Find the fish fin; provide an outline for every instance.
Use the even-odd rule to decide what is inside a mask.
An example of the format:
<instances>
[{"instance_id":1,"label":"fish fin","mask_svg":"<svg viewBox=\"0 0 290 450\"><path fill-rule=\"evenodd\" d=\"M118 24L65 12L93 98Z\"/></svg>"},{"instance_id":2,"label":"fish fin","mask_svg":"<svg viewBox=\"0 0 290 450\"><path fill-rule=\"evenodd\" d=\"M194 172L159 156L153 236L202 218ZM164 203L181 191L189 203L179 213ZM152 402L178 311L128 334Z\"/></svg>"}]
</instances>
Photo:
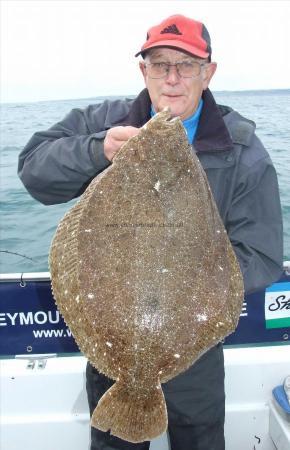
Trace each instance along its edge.
<instances>
[{"instance_id":1,"label":"fish fin","mask_svg":"<svg viewBox=\"0 0 290 450\"><path fill-rule=\"evenodd\" d=\"M105 432L110 430L111 434L120 438L126 441L136 443L151 440L166 431L168 422L167 415L167 411L163 391L159 382L148 392L140 396L140 391L128 386L121 382L117 381L102 397L93 413L91 421L91 425L100 430Z\"/></svg>"}]
</instances>

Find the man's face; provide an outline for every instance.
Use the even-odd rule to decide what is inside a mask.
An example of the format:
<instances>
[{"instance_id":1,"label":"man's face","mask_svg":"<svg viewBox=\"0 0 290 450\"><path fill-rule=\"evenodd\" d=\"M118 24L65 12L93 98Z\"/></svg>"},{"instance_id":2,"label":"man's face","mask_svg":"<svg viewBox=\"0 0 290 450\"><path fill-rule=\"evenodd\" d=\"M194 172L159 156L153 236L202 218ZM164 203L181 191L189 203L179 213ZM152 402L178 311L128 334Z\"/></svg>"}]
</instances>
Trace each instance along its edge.
<instances>
[{"instance_id":1,"label":"man's face","mask_svg":"<svg viewBox=\"0 0 290 450\"><path fill-rule=\"evenodd\" d=\"M140 68L153 105L156 112L162 111L165 107L169 107L173 116L179 116L183 120L191 116L197 109L203 91L208 87L210 80L216 69L216 63L210 63L201 67L200 75L190 78L184 78L178 75L176 67L171 67L168 73L162 78L150 78L148 73L149 69L145 64L159 63L161 62L170 64L174 64L182 62L187 62L198 61L202 63L202 60L183 52L174 49L163 47L149 50L145 57L145 61L140 62Z\"/></svg>"}]
</instances>

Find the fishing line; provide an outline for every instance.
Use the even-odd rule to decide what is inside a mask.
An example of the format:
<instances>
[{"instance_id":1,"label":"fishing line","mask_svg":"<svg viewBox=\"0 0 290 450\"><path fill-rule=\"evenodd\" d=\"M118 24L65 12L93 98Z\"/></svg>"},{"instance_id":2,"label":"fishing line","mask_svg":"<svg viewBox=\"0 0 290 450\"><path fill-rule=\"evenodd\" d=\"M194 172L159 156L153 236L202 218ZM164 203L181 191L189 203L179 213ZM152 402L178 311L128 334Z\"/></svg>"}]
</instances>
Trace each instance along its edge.
<instances>
[{"instance_id":1,"label":"fishing line","mask_svg":"<svg viewBox=\"0 0 290 450\"><path fill-rule=\"evenodd\" d=\"M36 260L32 258L22 254L16 252L12 252L7 250L0 250L1 253L5 253L14 255L19 256L23 258L25 258L34 262L36 262Z\"/></svg>"}]
</instances>

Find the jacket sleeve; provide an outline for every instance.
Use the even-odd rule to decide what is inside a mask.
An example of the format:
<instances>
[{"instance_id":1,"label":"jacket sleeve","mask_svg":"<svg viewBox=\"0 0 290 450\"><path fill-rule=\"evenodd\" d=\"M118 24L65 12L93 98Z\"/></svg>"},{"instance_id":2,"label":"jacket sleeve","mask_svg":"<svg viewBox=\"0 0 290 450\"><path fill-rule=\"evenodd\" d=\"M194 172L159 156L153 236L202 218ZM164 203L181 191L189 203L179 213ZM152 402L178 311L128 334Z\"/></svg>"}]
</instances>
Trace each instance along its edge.
<instances>
[{"instance_id":1,"label":"jacket sleeve","mask_svg":"<svg viewBox=\"0 0 290 450\"><path fill-rule=\"evenodd\" d=\"M277 175L270 158L265 151L262 158L250 164L242 164L242 175L239 175L226 223L227 232L236 254L244 277L245 290L247 294L264 288L278 279L281 275L283 268L283 230L281 209ZM254 145L263 148L258 138L254 136Z\"/></svg>"},{"instance_id":2,"label":"jacket sleeve","mask_svg":"<svg viewBox=\"0 0 290 450\"><path fill-rule=\"evenodd\" d=\"M112 102L107 101L102 104L90 106L84 110L74 109L66 116L64 120L51 127L49 130L35 133L22 151L19 156L18 174L24 185L31 195L43 204L54 204L66 202L80 195L92 179L110 164L104 155L103 142L107 131L112 125L110 120L113 116L116 120L127 112L126 104L120 101Z\"/></svg>"}]
</instances>

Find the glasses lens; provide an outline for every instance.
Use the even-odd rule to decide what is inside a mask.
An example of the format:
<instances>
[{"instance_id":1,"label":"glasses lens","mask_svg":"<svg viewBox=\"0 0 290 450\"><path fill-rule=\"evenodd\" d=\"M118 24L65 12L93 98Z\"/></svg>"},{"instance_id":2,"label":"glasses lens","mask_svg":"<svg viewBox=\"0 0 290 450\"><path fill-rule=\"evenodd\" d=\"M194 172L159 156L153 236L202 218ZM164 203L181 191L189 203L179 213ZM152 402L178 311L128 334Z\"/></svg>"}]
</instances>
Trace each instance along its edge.
<instances>
[{"instance_id":1,"label":"glasses lens","mask_svg":"<svg viewBox=\"0 0 290 450\"><path fill-rule=\"evenodd\" d=\"M199 76L201 68L200 64L197 62L182 62L177 64L178 70L179 75L186 78L190 78Z\"/></svg>"},{"instance_id":2,"label":"glasses lens","mask_svg":"<svg viewBox=\"0 0 290 450\"><path fill-rule=\"evenodd\" d=\"M153 63L146 65L147 70L149 77L154 78L162 78L166 76L168 70L168 66L166 63L160 62L155 62L157 63Z\"/></svg>"}]
</instances>

